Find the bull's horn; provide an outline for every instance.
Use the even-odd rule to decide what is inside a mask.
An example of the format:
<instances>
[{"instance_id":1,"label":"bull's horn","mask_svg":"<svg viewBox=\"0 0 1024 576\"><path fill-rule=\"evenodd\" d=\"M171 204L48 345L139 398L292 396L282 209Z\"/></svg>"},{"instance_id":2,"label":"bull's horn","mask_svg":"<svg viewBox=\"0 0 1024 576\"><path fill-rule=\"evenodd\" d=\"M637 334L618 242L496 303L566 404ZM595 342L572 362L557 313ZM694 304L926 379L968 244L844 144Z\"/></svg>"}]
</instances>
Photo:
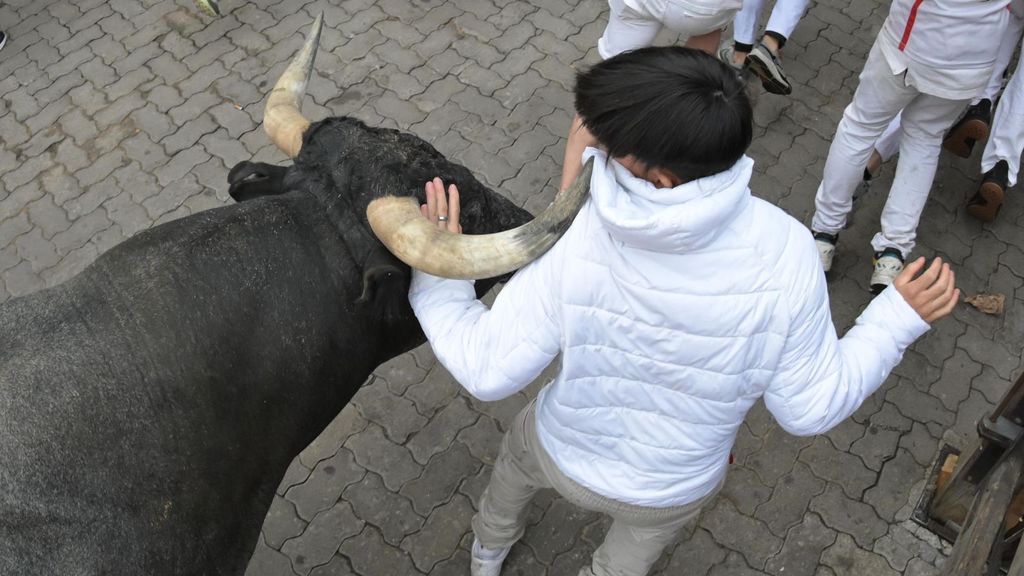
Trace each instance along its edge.
<instances>
[{"instance_id":1,"label":"bull's horn","mask_svg":"<svg viewBox=\"0 0 1024 576\"><path fill-rule=\"evenodd\" d=\"M310 123L301 113L301 104L313 66L322 27L322 12L315 20L302 48L278 80L269 97L265 108L263 124L266 133L276 146L291 158L296 158L301 147L303 134Z\"/></svg>"},{"instance_id":2,"label":"bull's horn","mask_svg":"<svg viewBox=\"0 0 1024 576\"><path fill-rule=\"evenodd\" d=\"M434 275L448 278L471 279L495 277L521 268L547 251L561 236L571 223L588 195L593 162L592 158L570 187L556 196L554 201L535 219L517 228L498 233L483 235L462 235L440 230L437 225L423 217L416 199L409 197L385 197L372 201L367 208L367 216L374 233L391 252L406 264Z\"/></svg>"}]
</instances>

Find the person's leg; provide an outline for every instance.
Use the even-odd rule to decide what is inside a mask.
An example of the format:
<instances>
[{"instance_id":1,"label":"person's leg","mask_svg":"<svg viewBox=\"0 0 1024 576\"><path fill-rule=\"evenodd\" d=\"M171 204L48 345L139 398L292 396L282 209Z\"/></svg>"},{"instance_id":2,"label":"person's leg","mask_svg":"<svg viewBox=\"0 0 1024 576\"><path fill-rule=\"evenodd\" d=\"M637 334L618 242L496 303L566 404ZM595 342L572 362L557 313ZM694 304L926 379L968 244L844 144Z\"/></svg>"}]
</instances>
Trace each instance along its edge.
<instances>
[{"instance_id":1,"label":"person's leg","mask_svg":"<svg viewBox=\"0 0 1024 576\"><path fill-rule=\"evenodd\" d=\"M1013 53L1021 43L1022 35L1024 31L1024 19L1015 15L1011 12L1007 27L997 53L996 62L988 84L981 97L994 102L998 99L999 92L1002 87L1003 79L1009 68Z\"/></svg>"},{"instance_id":2,"label":"person's leg","mask_svg":"<svg viewBox=\"0 0 1024 576\"><path fill-rule=\"evenodd\" d=\"M792 34L807 8L810 0L777 0L773 8L768 22L766 26L766 31L764 42L777 53L784 45L786 41Z\"/></svg>"},{"instance_id":3,"label":"person's leg","mask_svg":"<svg viewBox=\"0 0 1024 576\"><path fill-rule=\"evenodd\" d=\"M812 231L835 235L842 230L851 207L853 193L862 178L864 169L877 141L891 121L916 94L916 90L906 86L902 75L893 75L876 43L870 54L860 77L860 83L850 104L845 110L830 147L821 183L816 194L815 203L816 208L812 221Z\"/></svg>"},{"instance_id":4,"label":"person's leg","mask_svg":"<svg viewBox=\"0 0 1024 576\"><path fill-rule=\"evenodd\" d=\"M604 31L598 42L598 52L602 59L607 59L620 53L627 51L650 46L661 29L663 24L652 14L638 12L629 7L621 0L609 0L610 13L608 22Z\"/></svg>"},{"instance_id":5,"label":"person's leg","mask_svg":"<svg viewBox=\"0 0 1024 576\"><path fill-rule=\"evenodd\" d=\"M989 172L999 160L1006 160L1009 168L1007 185L1012 186L1016 183L1021 154L1024 149L1024 74L1018 69L1007 85L996 109L992 133L986 145L981 163L981 172Z\"/></svg>"},{"instance_id":6,"label":"person's leg","mask_svg":"<svg viewBox=\"0 0 1024 576\"><path fill-rule=\"evenodd\" d=\"M900 154L893 183L881 217L881 230L872 240L872 246L876 253L894 247L905 259L914 248L917 225L929 193L935 174L944 130L967 104L967 100L950 100L920 93L904 108L901 124Z\"/></svg>"},{"instance_id":7,"label":"person's leg","mask_svg":"<svg viewBox=\"0 0 1024 576\"><path fill-rule=\"evenodd\" d=\"M692 36L685 41L685 46L691 48L701 50L713 56L714 56L720 42L722 30L717 29L702 35Z\"/></svg>"},{"instance_id":8,"label":"person's leg","mask_svg":"<svg viewBox=\"0 0 1024 576\"><path fill-rule=\"evenodd\" d=\"M591 565L580 570L579 576L646 576L652 566L685 525L699 514L700 509L696 508L693 516L681 522L654 527L636 527L618 520L613 521L603 542L594 553Z\"/></svg>"},{"instance_id":9,"label":"person's leg","mask_svg":"<svg viewBox=\"0 0 1024 576\"><path fill-rule=\"evenodd\" d=\"M991 135L985 147L981 162L983 177L979 188L967 203L966 209L969 214L983 221L990 222L995 219L1005 199L1006 190L1016 184L1021 155L1024 150L1024 73L1018 69L1011 78L1005 89L997 107Z\"/></svg>"},{"instance_id":10,"label":"person's leg","mask_svg":"<svg viewBox=\"0 0 1024 576\"><path fill-rule=\"evenodd\" d=\"M747 56L752 49L756 41L756 28L766 0L745 0L740 11L736 15L733 21L733 42L731 48L724 48L719 57L736 67L742 66L745 62Z\"/></svg>"},{"instance_id":11,"label":"person's leg","mask_svg":"<svg viewBox=\"0 0 1024 576\"><path fill-rule=\"evenodd\" d=\"M881 164L889 160L898 152L900 143L900 132L901 118L902 114L898 114L888 125L882 135L876 143L874 147L878 154L878 160L877 165L872 166L870 161L867 168L873 177Z\"/></svg>"},{"instance_id":12,"label":"person's leg","mask_svg":"<svg viewBox=\"0 0 1024 576\"><path fill-rule=\"evenodd\" d=\"M521 537L525 528L524 511L538 490L550 486L538 464L535 448L528 439L535 418L534 403L530 402L515 419L503 439L491 478L480 499L478 513L472 518L472 526L476 539L485 549L496 550L508 548Z\"/></svg>"}]
</instances>

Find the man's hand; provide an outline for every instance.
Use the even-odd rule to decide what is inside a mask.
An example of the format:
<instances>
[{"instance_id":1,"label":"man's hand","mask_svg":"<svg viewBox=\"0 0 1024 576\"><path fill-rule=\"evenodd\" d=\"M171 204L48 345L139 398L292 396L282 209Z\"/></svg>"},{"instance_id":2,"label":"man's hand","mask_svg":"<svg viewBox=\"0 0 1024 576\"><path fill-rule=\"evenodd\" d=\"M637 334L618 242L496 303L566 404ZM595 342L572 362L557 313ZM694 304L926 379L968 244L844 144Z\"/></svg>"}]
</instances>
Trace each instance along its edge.
<instances>
[{"instance_id":1,"label":"man's hand","mask_svg":"<svg viewBox=\"0 0 1024 576\"><path fill-rule=\"evenodd\" d=\"M955 288L955 274L947 263L943 263L941 258L935 258L929 267L922 273L925 263L925 258L921 257L910 263L892 283L905 300L919 315L924 321L930 324L950 313L960 299L960 290Z\"/></svg>"},{"instance_id":2,"label":"man's hand","mask_svg":"<svg viewBox=\"0 0 1024 576\"><path fill-rule=\"evenodd\" d=\"M440 229L459 234L463 231L459 221L460 215L460 202L457 187L453 184L449 185L447 198L442 180L436 177L425 184L426 204L421 205L421 213L429 220L436 223Z\"/></svg>"}]
</instances>

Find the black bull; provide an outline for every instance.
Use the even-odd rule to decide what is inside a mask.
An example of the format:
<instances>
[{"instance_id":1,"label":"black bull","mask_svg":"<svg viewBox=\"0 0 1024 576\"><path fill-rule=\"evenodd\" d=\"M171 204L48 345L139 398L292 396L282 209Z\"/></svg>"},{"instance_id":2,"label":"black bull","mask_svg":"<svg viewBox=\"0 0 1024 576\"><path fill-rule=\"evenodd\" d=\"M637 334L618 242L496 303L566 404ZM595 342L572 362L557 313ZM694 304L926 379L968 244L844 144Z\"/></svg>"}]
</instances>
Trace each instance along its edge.
<instances>
[{"instance_id":1,"label":"black bull","mask_svg":"<svg viewBox=\"0 0 1024 576\"><path fill-rule=\"evenodd\" d=\"M388 254L368 229L364 210L371 199L385 195L423 195L423 183L436 175L459 186L463 200L462 223L467 234L490 233L523 224L531 215L480 184L472 175L414 136L367 127L354 119L336 118L317 123L308 130L299 157L285 175L281 189L237 186L238 195L260 198L186 217L148 230L111 249L78 276L61 285L0 305L0 575L175 575L242 574L277 486L289 462L346 404L376 366L425 341L406 299L409 269ZM493 280L476 282L478 294L495 284Z\"/></svg>"}]
</instances>

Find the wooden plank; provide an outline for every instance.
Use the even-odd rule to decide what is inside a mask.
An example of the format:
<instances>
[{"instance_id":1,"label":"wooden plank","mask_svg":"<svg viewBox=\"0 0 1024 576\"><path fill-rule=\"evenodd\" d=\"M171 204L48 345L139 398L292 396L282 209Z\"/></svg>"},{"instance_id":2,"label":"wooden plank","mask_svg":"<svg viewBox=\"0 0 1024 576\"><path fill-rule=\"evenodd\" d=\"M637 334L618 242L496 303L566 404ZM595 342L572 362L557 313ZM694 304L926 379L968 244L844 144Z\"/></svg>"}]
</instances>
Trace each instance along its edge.
<instances>
[{"instance_id":1,"label":"wooden plank","mask_svg":"<svg viewBox=\"0 0 1024 576\"><path fill-rule=\"evenodd\" d=\"M984 483L970 510L966 527L961 532L943 572L945 576L977 576L981 575L996 538L1001 538L1005 513L1015 492L1024 467L1024 442L1018 439L1000 460Z\"/></svg>"}]
</instances>

